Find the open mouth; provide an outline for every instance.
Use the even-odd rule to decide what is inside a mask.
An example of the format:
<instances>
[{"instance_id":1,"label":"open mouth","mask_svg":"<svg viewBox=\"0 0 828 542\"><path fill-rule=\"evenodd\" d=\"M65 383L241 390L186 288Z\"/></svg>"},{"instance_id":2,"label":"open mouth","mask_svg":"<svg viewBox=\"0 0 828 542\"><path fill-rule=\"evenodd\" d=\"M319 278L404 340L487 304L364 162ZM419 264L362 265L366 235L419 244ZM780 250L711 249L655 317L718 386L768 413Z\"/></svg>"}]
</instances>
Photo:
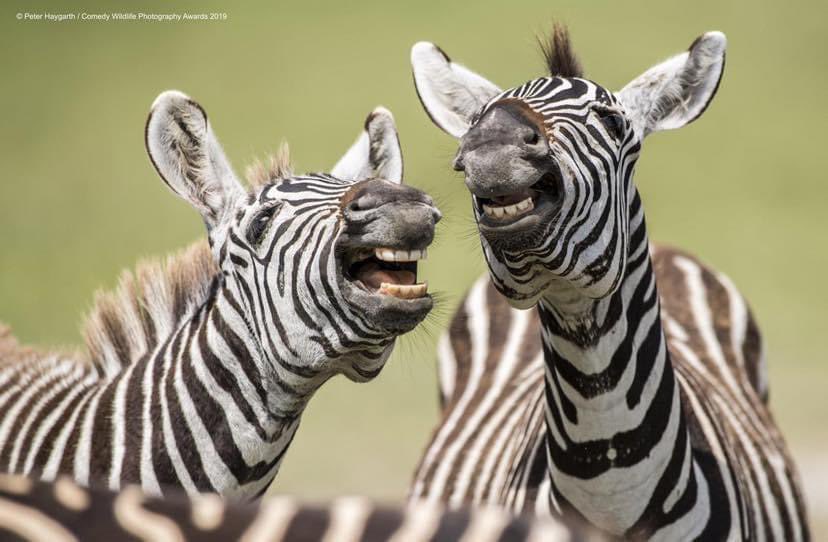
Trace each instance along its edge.
<instances>
[{"instance_id":1,"label":"open mouth","mask_svg":"<svg viewBox=\"0 0 828 542\"><path fill-rule=\"evenodd\" d=\"M555 208L559 207L562 199L562 185L560 177L555 171L549 171L542 176L531 186L521 191L489 198L474 196L474 200L479 214L491 228L516 223L526 216L536 214L532 212L542 207L551 206Z\"/></svg>"},{"instance_id":2,"label":"open mouth","mask_svg":"<svg viewBox=\"0 0 828 542\"><path fill-rule=\"evenodd\" d=\"M413 300L426 297L428 288L425 282L417 283L417 262L427 258L427 249L418 249L404 250L389 248L375 248L371 249L358 249L345 254L343 277L359 288L369 293L388 296L404 300Z\"/></svg>"}]
</instances>

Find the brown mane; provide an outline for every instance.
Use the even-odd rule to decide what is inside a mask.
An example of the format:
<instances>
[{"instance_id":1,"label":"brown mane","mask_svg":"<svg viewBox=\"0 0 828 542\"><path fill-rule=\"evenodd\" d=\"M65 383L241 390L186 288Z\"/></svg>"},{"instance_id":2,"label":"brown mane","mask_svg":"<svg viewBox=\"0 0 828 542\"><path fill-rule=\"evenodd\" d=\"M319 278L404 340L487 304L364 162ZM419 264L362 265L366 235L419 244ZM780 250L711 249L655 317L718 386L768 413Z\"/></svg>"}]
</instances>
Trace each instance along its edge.
<instances>
[{"instance_id":1,"label":"brown mane","mask_svg":"<svg viewBox=\"0 0 828 542\"><path fill-rule=\"evenodd\" d=\"M551 35L547 38L538 38L538 42L550 75L564 77L583 77L583 70L580 62L572 49L572 45L567 27L558 23L554 23Z\"/></svg>"},{"instance_id":2,"label":"brown mane","mask_svg":"<svg viewBox=\"0 0 828 542\"><path fill-rule=\"evenodd\" d=\"M157 258L140 261L133 271L126 270L121 274L117 287L112 290L96 292L92 308L82 324L82 330L87 353L43 351L20 345L7 326L0 324L0 365L44 358L51 355L90 364L106 376L113 376L151 350L206 301L220 272L206 239L202 239L163 259ZM288 146L283 142L277 152L265 161L256 161L245 171L248 182L254 188L292 176Z\"/></svg>"},{"instance_id":3,"label":"brown mane","mask_svg":"<svg viewBox=\"0 0 828 542\"><path fill-rule=\"evenodd\" d=\"M154 348L159 339L167 335L207 299L214 279L219 271L206 240L199 240L188 247L164 259L145 260L138 263L134 272L124 271L121 275L118 285L113 291L97 291L92 308L82 324L86 353L62 349L42 349L20 345L7 326L0 324L0 365L34 362L48 358L72 359L79 363L93 366L105 377L113 376Z\"/></svg>"},{"instance_id":4,"label":"brown mane","mask_svg":"<svg viewBox=\"0 0 828 542\"><path fill-rule=\"evenodd\" d=\"M286 142L283 142L275 154L273 154L265 161L256 160L245 170L245 176L252 187L256 188L293 176L293 171L289 154L289 148Z\"/></svg>"},{"instance_id":5,"label":"brown mane","mask_svg":"<svg viewBox=\"0 0 828 542\"><path fill-rule=\"evenodd\" d=\"M193 311L203 304L208 297L214 280L220 272L206 240L200 240L163 260L156 259L139 262L134 272L126 271L122 273L118 285L114 290L106 292L100 291L96 294L93 307L83 325L83 334L91 362L107 375L115 374L147 352L154 348L158 341L173 331L180 322L192 315Z\"/></svg>"}]
</instances>

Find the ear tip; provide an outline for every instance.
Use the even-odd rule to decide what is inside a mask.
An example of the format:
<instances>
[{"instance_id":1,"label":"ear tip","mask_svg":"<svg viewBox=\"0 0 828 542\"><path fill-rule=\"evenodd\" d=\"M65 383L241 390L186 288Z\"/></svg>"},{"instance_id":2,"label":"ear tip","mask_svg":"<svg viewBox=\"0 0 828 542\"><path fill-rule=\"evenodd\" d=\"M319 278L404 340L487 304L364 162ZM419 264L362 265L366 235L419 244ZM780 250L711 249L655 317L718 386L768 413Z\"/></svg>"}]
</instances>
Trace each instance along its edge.
<instances>
[{"instance_id":1,"label":"ear tip","mask_svg":"<svg viewBox=\"0 0 828 542\"><path fill-rule=\"evenodd\" d=\"M170 89L163 92L158 95L152 104L151 109L152 111L164 105L178 103L192 102L192 100L189 96L182 92L174 89Z\"/></svg>"},{"instance_id":2,"label":"ear tip","mask_svg":"<svg viewBox=\"0 0 828 542\"><path fill-rule=\"evenodd\" d=\"M724 53L727 47L727 39L725 34L720 31L708 31L698 38L691 48L692 49L701 44L713 54L720 55Z\"/></svg>"},{"instance_id":3,"label":"ear tip","mask_svg":"<svg viewBox=\"0 0 828 542\"><path fill-rule=\"evenodd\" d=\"M396 131L396 125L393 115L390 110L380 105L375 108L366 118L364 125L364 131L370 134L376 130L392 130Z\"/></svg>"},{"instance_id":4,"label":"ear tip","mask_svg":"<svg viewBox=\"0 0 828 542\"><path fill-rule=\"evenodd\" d=\"M393 120L393 115L390 110L380 104L379 106L375 107L373 111L371 112L370 116L380 116L389 118Z\"/></svg>"},{"instance_id":5,"label":"ear tip","mask_svg":"<svg viewBox=\"0 0 828 542\"><path fill-rule=\"evenodd\" d=\"M450 62L449 57L438 46L431 42L425 41L419 41L412 46L411 53L411 63L416 66L418 62L430 60L434 58L435 54L440 56L446 62Z\"/></svg>"},{"instance_id":6,"label":"ear tip","mask_svg":"<svg viewBox=\"0 0 828 542\"><path fill-rule=\"evenodd\" d=\"M412 58L423 54L427 54L433 51L436 47L433 43L426 41L418 41L412 46L411 50L411 54Z\"/></svg>"}]
</instances>

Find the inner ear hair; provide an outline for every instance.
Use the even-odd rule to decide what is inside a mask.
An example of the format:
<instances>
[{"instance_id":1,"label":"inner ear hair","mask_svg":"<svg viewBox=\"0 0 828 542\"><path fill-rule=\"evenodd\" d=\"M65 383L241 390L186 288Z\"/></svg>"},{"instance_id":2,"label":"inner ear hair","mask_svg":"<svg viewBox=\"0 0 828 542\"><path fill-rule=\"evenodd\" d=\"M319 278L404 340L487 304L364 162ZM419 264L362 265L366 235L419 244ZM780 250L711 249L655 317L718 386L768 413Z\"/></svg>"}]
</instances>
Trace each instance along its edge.
<instances>
[{"instance_id":1,"label":"inner ear hair","mask_svg":"<svg viewBox=\"0 0 828 542\"><path fill-rule=\"evenodd\" d=\"M673 79L662 85L662 92L658 95L651 108L649 116L651 124L656 125L677 114L682 117L681 125L687 124L697 119L707 108L718 89L723 72L725 60L724 37L715 40L716 34L708 33L695 39L686 53L678 58L686 58L680 70L677 71Z\"/></svg>"},{"instance_id":2,"label":"inner ear hair","mask_svg":"<svg viewBox=\"0 0 828 542\"><path fill-rule=\"evenodd\" d=\"M538 37L537 39L548 70L551 76L570 77L583 77L583 71L581 63L573 51L568 29L564 24L554 23L551 35L547 37Z\"/></svg>"}]
</instances>

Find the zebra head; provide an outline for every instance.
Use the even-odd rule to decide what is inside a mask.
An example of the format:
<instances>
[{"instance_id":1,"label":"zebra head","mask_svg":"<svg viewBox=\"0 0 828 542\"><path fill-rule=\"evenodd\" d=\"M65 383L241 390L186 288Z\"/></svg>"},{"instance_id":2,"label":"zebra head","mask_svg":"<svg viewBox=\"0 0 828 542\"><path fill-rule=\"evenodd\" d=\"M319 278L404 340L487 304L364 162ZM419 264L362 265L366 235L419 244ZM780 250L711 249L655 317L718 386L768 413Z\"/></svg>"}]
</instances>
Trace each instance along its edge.
<instances>
[{"instance_id":1,"label":"zebra head","mask_svg":"<svg viewBox=\"0 0 828 542\"><path fill-rule=\"evenodd\" d=\"M583 77L578 62L572 53L566 29L556 26L549 46L543 48L551 74L505 90L455 62L433 44L421 41L411 49L415 83L421 102L435 124L461 141L453 166L465 174L465 184L471 192L482 245L495 285L516 307L530 307L554 286L556 292L569 292L579 299L599 299L616 291L624 272L636 191L631 179L643 138L653 132L680 127L700 117L715 94L723 71L726 40L721 32L709 32L696 39L688 50L656 65L615 93Z\"/></svg>"},{"instance_id":2,"label":"zebra head","mask_svg":"<svg viewBox=\"0 0 828 542\"><path fill-rule=\"evenodd\" d=\"M367 380L377 374L390 353L395 337L416 327L431 309L432 301L425 284L417 283L417 260L424 258L441 215L427 194L402 184L402 155L393 119L389 111L378 107L367 119L358 140L329 173L293 175L286 160L274 160L268 172L263 170L252 188L245 188L236 177L201 106L179 91L162 92L153 105L146 125L146 145L152 162L166 186L197 209L207 227L212 254L221 272L221 283L231 295L232 312L251 333L274 366L288 367L297 378L327 377L342 371L353 380Z\"/></svg>"}]
</instances>

